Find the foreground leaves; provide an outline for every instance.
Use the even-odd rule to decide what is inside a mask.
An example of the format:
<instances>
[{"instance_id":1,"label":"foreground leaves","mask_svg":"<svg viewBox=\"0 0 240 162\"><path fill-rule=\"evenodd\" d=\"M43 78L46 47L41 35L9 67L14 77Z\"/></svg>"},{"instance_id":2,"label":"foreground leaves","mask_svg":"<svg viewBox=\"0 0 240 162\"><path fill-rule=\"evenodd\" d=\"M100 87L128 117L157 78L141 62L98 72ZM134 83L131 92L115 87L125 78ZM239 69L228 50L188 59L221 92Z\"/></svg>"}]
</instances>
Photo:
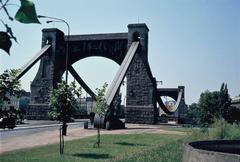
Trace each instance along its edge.
<instances>
[{"instance_id":1,"label":"foreground leaves","mask_svg":"<svg viewBox=\"0 0 240 162\"><path fill-rule=\"evenodd\" d=\"M20 21L18 22L28 24L31 23L36 23L40 24L39 20L38 20L36 12L34 3L28 0L19 0L21 3L20 7L16 13L15 16L15 20ZM17 41L17 40L12 30L4 21L5 20L0 19L0 22L5 26L6 30L6 32L2 31L0 31L0 48L10 55L10 50L12 43L10 39L14 39L16 43ZM7 16L9 20L13 21L14 19L8 11L7 8L8 5L10 5L9 0L7 0L4 2L1 0L0 1L0 10L3 9L2 11L4 11Z\"/></svg>"},{"instance_id":2,"label":"foreground leaves","mask_svg":"<svg viewBox=\"0 0 240 162\"><path fill-rule=\"evenodd\" d=\"M21 2L21 6L17 12L15 16L15 19L20 22L23 23L27 23L25 24L32 23L40 23L37 17L37 16L34 3L30 1L26 0L20 0Z\"/></svg>"},{"instance_id":3,"label":"foreground leaves","mask_svg":"<svg viewBox=\"0 0 240 162\"><path fill-rule=\"evenodd\" d=\"M0 31L0 49L4 50L6 52L10 55L10 48L12 44L11 39L10 41L10 37L7 32Z\"/></svg>"}]
</instances>

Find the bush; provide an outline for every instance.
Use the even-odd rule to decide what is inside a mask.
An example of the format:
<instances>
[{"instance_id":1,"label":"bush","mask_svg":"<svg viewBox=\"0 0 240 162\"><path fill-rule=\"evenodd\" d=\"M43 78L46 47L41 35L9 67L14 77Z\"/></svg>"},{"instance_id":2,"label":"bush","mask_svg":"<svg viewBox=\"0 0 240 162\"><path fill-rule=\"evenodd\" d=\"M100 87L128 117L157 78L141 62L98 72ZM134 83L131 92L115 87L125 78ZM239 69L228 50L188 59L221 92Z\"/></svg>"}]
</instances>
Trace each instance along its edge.
<instances>
[{"instance_id":1,"label":"bush","mask_svg":"<svg viewBox=\"0 0 240 162\"><path fill-rule=\"evenodd\" d=\"M194 129L191 137L195 140L209 140L224 139L229 140L240 139L240 124L235 123L231 124L222 119L223 120L218 120L220 119L216 120L215 121L210 127L203 127L199 129Z\"/></svg>"},{"instance_id":2,"label":"bush","mask_svg":"<svg viewBox=\"0 0 240 162\"><path fill-rule=\"evenodd\" d=\"M60 120L59 117L60 115L61 114L55 111L51 111L49 112L48 113L48 118L51 120Z\"/></svg>"},{"instance_id":3,"label":"bush","mask_svg":"<svg viewBox=\"0 0 240 162\"><path fill-rule=\"evenodd\" d=\"M209 136L210 138L215 139L221 139L221 136L223 137L222 139L227 139L231 140L236 139L240 139L240 125L235 123L231 124L227 122L224 120L220 121L222 120L215 120L214 124L213 124L211 129L210 127Z\"/></svg>"}]
</instances>

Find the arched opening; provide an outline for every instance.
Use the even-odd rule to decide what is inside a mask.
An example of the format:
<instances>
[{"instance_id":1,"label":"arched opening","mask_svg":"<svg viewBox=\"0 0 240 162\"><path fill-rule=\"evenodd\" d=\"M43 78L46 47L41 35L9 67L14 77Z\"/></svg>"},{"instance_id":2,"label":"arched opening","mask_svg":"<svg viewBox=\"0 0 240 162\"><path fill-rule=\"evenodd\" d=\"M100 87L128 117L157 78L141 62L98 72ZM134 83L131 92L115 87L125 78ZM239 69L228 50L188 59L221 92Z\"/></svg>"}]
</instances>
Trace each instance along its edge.
<instances>
[{"instance_id":1,"label":"arched opening","mask_svg":"<svg viewBox=\"0 0 240 162\"><path fill-rule=\"evenodd\" d=\"M138 32L134 32L132 37L132 41L140 41L140 34Z\"/></svg>"},{"instance_id":2,"label":"arched opening","mask_svg":"<svg viewBox=\"0 0 240 162\"><path fill-rule=\"evenodd\" d=\"M88 57L80 60L74 63L72 66L85 83L86 83L93 92L96 93L96 88L101 88L105 82L108 83L107 91L109 87L119 68L119 65L115 62L109 59L102 57L98 57L94 56L92 57ZM80 105L86 109L88 114L93 111L94 105L95 104L90 102L92 102L92 100L89 94L83 89L83 93L80 100ZM121 101L120 106L118 112L123 113L124 113L125 104L126 100L126 78L125 78L120 88L121 97ZM69 76L69 82L75 80L75 79L70 73Z\"/></svg>"},{"instance_id":3,"label":"arched opening","mask_svg":"<svg viewBox=\"0 0 240 162\"><path fill-rule=\"evenodd\" d=\"M51 37L47 37L45 44L46 45L51 45L52 43L52 38Z\"/></svg>"},{"instance_id":4,"label":"arched opening","mask_svg":"<svg viewBox=\"0 0 240 162\"><path fill-rule=\"evenodd\" d=\"M159 116L161 117L161 121L164 122L171 122L169 123L173 122L176 123L176 119L178 118L178 109L176 109L176 107L177 101L173 98L169 96L161 96L161 99L165 107L168 111L172 112L174 112L170 114L164 111L164 110L159 104Z\"/></svg>"},{"instance_id":5,"label":"arched opening","mask_svg":"<svg viewBox=\"0 0 240 162\"><path fill-rule=\"evenodd\" d=\"M176 103L176 100L171 97L167 96L161 96L161 98L165 106L169 111L173 111Z\"/></svg>"}]
</instances>

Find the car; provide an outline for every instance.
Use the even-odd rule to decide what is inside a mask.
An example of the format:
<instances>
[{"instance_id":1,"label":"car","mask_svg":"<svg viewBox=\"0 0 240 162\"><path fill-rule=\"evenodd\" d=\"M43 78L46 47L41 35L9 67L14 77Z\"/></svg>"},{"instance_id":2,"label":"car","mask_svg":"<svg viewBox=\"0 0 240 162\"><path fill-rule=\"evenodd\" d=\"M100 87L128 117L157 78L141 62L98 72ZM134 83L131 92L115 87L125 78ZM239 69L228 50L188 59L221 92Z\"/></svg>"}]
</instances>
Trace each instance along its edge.
<instances>
[{"instance_id":1,"label":"car","mask_svg":"<svg viewBox=\"0 0 240 162\"><path fill-rule=\"evenodd\" d=\"M0 119L0 128L4 128L3 129L7 128L12 129L16 127L16 122L15 118L13 118L9 117L11 118L3 117L1 118Z\"/></svg>"}]
</instances>

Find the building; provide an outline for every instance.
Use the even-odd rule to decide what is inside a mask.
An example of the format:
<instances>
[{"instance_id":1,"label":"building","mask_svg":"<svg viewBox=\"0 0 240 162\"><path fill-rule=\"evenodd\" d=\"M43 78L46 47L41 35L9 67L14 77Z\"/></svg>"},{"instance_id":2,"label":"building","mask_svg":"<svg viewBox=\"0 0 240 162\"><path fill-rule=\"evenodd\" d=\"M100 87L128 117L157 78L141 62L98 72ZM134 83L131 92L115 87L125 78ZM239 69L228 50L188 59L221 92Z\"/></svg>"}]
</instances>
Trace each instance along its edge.
<instances>
[{"instance_id":1,"label":"building","mask_svg":"<svg viewBox=\"0 0 240 162\"><path fill-rule=\"evenodd\" d=\"M19 98L17 96L13 95L10 95L9 93L5 96L6 98L6 100L4 100L3 107L3 109L8 110L13 109L18 110L19 108Z\"/></svg>"},{"instance_id":2,"label":"building","mask_svg":"<svg viewBox=\"0 0 240 162\"><path fill-rule=\"evenodd\" d=\"M240 109L240 96L232 98L231 102L231 106L235 107L239 109Z\"/></svg>"},{"instance_id":3,"label":"building","mask_svg":"<svg viewBox=\"0 0 240 162\"><path fill-rule=\"evenodd\" d=\"M88 114L93 111L95 105L95 101L92 101L94 100L90 97L86 97L78 99L79 108L87 112L87 114Z\"/></svg>"}]
</instances>

